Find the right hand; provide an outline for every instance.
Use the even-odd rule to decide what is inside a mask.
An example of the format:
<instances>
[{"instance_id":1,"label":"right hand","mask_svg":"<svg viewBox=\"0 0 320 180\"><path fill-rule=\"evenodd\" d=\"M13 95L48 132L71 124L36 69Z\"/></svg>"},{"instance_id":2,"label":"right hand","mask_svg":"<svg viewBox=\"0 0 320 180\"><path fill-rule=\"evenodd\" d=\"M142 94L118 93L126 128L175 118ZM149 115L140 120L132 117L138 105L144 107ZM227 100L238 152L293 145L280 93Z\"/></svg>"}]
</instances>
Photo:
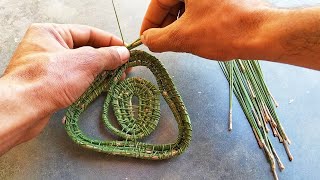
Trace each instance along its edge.
<instances>
[{"instance_id":1,"label":"right hand","mask_svg":"<svg viewBox=\"0 0 320 180\"><path fill-rule=\"evenodd\" d=\"M219 60L228 60L238 58L249 58L262 48L261 39L262 24L268 20L271 10L265 2L261 0L185 0L184 3L178 0L151 0L149 7L143 21L141 29L141 40L151 51L160 52L168 51L181 52L188 52L205 58ZM177 16L179 12L183 15L177 20Z\"/></svg>"}]
</instances>

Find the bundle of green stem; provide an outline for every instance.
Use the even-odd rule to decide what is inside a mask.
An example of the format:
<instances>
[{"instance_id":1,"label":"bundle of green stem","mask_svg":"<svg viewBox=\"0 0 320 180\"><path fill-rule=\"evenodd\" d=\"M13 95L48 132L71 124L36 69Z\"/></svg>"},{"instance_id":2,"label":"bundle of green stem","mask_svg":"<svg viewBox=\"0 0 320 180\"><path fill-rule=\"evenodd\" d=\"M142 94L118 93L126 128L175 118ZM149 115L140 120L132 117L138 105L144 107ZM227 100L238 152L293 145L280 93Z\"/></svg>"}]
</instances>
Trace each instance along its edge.
<instances>
[{"instance_id":1,"label":"bundle of green stem","mask_svg":"<svg viewBox=\"0 0 320 180\"><path fill-rule=\"evenodd\" d=\"M235 94L249 122L259 146L264 152L271 166L271 169L275 179L278 179L276 172L276 161L281 172L284 168L284 166L276 152L269 138L268 134L271 130L274 136L278 138L279 142L282 143L291 162L293 158L289 150L288 145L290 142L280 122L275 110L278 105L265 83L259 62L255 60L238 60L240 59L227 62L219 62L222 70L229 82L230 94L230 101L229 130L232 130L232 91Z\"/></svg>"}]
</instances>

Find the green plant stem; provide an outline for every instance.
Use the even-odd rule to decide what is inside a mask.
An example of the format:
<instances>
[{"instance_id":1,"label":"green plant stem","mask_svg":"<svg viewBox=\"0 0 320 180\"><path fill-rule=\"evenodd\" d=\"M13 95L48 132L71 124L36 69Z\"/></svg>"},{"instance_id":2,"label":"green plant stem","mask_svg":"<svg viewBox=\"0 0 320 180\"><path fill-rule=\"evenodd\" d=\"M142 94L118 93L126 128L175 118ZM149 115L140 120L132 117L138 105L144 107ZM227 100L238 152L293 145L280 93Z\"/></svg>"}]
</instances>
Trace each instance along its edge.
<instances>
[{"instance_id":1,"label":"green plant stem","mask_svg":"<svg viewBox=\"0 0 320 180\"><path fill-rule=\"evenodd\" d=\"M121 27L120 24L118 16L114 2L114 0L112 0L112 3L116 18L120 33L123 43L124 46L125 44L125 43L122 31L120 27Z\"/></svg>"},{"instance_id":2,"label":"green plant stem","mask_svg":"<svg viewBox=\"0 0 320 180\"><path fill-rule=\"evenodd\" d=\"M228 130L231 131L232 129L232 110L233 94L233 73L234 75L233 70L234 63L235 62L231 61L229 63L229 76L230 80L229 85L229 126Z\"/></svg>"},{"instance_id":3,"label":"green plant stem","mask_svg":"<svg viewBox=\"0 0 320 180\"><path fill-rule=\"evenodd\" d=\"M142 45L142 43L139 37L138 39L133 42L130 44L126 46L128 50L131 50L141 45Z\"/></svg>"},{"instance_id":4,"label":"green plant stem","mask_svg":"<svg viewBox=\"0 0 320 180\"><path fill-rule=\"evenodd\" d=\"M266 84L265 84L261 68L258 61L248 60L233 60L233 69L230 62L218 62L229 83L229 90L231 89L231 83L233 86L233 91L239 102L246 116L255 136L259 146L265 153L267 160L269 161L272 173L275 179L279 179L276 173L276 161L280 171L285 168L274 148L272 145L268 135L269 130L268 126L270 126L273 133L283 145L290 161L293 158L290 151L288 145L290 141L285 133L277 115L275 109L278 105L274 98L271 94ZM229 92L229 105L231 104L231 97ZM231 109L231 106L228 107Z\"/></svg>"}]
</instances>

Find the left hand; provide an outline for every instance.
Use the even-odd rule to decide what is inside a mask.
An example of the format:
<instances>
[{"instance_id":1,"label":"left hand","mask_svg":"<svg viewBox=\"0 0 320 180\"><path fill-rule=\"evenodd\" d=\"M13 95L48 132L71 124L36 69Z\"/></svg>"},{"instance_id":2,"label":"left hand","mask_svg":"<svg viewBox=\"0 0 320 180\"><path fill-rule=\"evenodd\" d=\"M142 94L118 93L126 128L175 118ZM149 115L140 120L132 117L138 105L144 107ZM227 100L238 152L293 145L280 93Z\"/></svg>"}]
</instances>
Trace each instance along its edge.
<instances>
[{"instance_id":1,"label":"left hand","mask_svg":"<svg viewBox=\"0 0 320 180\"><path fill-rule=\"evenodd\" d=\"M17 138L17 142L20 143L30 139L39 134L47 123L51 114L56 111L70 105L80 97L94 80L96 76L104 70L112 70L127 62L130 55L129 51L124 47L122 41L114 35L92 27L80 25L37 24L34 24L29 28L14 54L4 74L0 79L0 83L1 89L0 94L6 94L5 98L0 96L0 119L0 127L10 119L12 124L7 124L7 131L12 133L5 135L6 128L0 131L1 142L13 135L12 132L15 132L20 127L19 131L21 138ZM6 112L8 114L15 114L14 117L12 115L5 117ZM8 108L10 112L4 110Z\"/></svg>"},{"instance_id":2,"label":"left hand","mask_svg":"<svg viewBox=\"0 0 320 180\"><path fill-rule=\"evenodd\" d=\"M36 94L41 100L52 105L51 110L55 110L67 107L80 97L93 81L98 74L105 70L112 70L127 62L129 56L129 52L123 45L122 41L111 34L95 28L81 25L68 25L46 24L33 24L29 29L13 56L4 74L3 78L8 79L17 83L32 86L37 93Z\"/></svg>"}]
</instances>

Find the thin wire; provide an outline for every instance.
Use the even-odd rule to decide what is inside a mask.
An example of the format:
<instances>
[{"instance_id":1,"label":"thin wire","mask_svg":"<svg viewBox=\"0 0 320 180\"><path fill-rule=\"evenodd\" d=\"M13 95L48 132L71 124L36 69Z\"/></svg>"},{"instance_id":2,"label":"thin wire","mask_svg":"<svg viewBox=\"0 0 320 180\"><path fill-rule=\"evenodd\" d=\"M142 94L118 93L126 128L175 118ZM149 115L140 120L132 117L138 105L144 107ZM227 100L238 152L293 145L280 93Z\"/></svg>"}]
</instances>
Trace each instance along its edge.
<instances>
[{"instance_id":1,"label":"thin wire","mask_svg":"<svg viewBox=\"0 0 320 180\"><path fill-rule=\"evenodd\" d=\"M115 14L118 26L121 36L123 43L124 46L125 44L125 43L124 39L120 25L120 24L117 12L115 7L114 0L112 0L113 7Z\"/></svg>"}]
</instances>

